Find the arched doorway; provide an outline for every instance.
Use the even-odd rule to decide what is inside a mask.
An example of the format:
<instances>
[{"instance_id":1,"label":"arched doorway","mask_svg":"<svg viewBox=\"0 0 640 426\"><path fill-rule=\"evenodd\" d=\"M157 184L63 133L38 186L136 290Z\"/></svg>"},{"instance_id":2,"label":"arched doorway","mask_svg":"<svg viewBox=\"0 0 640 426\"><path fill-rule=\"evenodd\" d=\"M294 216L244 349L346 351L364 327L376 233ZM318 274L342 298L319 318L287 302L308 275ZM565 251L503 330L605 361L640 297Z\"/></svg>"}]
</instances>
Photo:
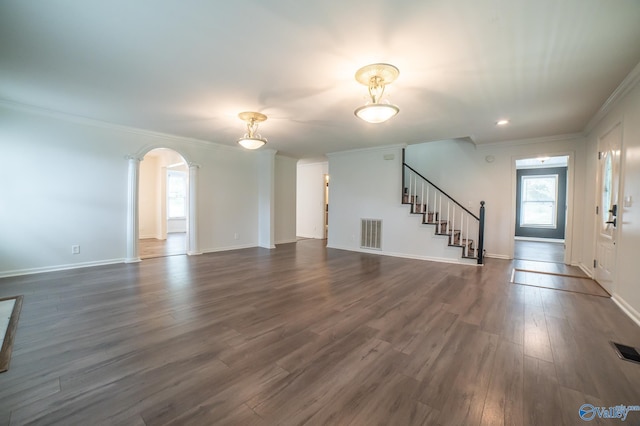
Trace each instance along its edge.
<instances>
[{"instance_id":1,"label":"arched doorway","mask_svg":"<svg viewBox=\"0 0 640 426\"><path fill-rule=\"evenodd\" d=\"M186 254L187 250L188 185L188 166L183 157L175 151L163 148L158 148L150 151L145 155L140 165L139 196L139 255L141 259L148 258L182 254Z\"/></svg>"},{"instance_id":2,"label":"arched doorway","mask_svg":"<svg viewBox=\"0 0 640 426\"><path fill-rule=\"evenodd\" d=\"M171 148L159 147L149 147L134 155L128 156L128 200L127 223L127 253L126 262L138 262L141 258L141 251L140 239L154 240L150 252L149 245L143 245L145 249L142 257L154 257L178 254L200 254L197 243L197 178L199 166L191 162L181 153Z\"/></svg>"}]
</instances>

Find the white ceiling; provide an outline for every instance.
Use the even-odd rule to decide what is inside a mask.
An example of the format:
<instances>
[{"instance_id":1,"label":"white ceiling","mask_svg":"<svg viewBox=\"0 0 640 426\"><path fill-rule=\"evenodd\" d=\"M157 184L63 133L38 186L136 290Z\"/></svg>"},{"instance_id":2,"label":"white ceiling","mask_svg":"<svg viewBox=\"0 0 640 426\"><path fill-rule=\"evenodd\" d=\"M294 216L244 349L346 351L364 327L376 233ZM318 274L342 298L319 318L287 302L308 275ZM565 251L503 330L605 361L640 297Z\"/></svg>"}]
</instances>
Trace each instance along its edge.
<instances>
[{"instance_id":1,"label":"white ceiling","mask_svg":"<svg viewBox=\"0 0 640 426\"><path fill-rule=\"evenodd\" d=\"M99 0L0 0L0 99L128 126L231 145L245 130L236 113L247 110L261 111L269 116L259 131L270 140L267 146L295 158L319 157L326 153L364 147L468 137L478 144L581 132L610 95L640 61L640 0L441 0L435 1L383 0L315 1L293 0L161 0L155 1ZM352 111L366 101L366 89L353 79L357 68L373 62L388 62L400 68L400 78L387 89L390 101L400 107L399 115L383 125L368 124L356 119ZM500 129L493 124L502 117L512 120L510 125Z\"/></svg>"}]
</instances>

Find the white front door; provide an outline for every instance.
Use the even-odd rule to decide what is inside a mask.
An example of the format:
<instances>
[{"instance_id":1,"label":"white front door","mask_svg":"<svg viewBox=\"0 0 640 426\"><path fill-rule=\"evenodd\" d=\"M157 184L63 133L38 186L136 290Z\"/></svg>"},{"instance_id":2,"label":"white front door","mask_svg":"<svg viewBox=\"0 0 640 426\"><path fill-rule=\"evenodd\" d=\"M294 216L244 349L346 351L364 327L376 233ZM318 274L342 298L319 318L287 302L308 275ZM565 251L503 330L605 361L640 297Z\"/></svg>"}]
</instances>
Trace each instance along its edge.
<instances>
[{"instance_id":1,"label":"white front door","mask_svg":"<svg viewBox=\"0 0 640 426\"><path fill-rule=\"evenodd\" d=\"M617 230L620 224L620 217L621 209L618 202L620 171L620 160L622 140L621 124L617 125L598 140L598 179L596 226L596 257L595 280L611 294L613 290L613 284L616 261L616 250Z\"/></svg>"}]
</instances>

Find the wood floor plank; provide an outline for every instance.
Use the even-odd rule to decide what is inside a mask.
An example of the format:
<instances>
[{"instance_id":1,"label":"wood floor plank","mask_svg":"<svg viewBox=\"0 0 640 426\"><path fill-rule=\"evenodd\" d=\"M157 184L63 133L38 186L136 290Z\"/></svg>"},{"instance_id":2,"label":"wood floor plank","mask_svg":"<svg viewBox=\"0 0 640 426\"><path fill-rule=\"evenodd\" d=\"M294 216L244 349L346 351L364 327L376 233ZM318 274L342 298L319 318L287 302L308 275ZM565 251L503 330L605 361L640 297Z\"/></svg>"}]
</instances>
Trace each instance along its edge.
<instances>
[{"instance_id":1,"label":"wood floor plank","mask_svg":"<svg viewBox=\"0 0 640 426\"><path fill-rule=\"evenodd\" d=\"M602 401L592 396L561 386L559 389L563 408L562 413L562 421L567 425L582 424L583 426L586 422L579 418L579 413L580 407L584 404L591 404L595 407L604 407L605 405ZM593 419L588 421L588 425L605 425L624 424L620 420L602 419L596 416ZM628 424L633 424L640 423L640 413L636 417L631 412L627 420L624 421ZM634 419L639 421L634 423Z\"/></svg>"},{"instance_id":2,"label":"wood floor plank","mask_svg":"<svg viewBox=\"0 0 640 426\"><path fill-rule=\"evenodd\" d=\"M481 421L481 425L486 426L517 425L523 424L524 418L523 403L524 381L524 356L522 346L502 339L498 346L491 377L491 381L484 404Z\"/></svg>"},{"instance_id":3,"label":"wood floor plank","mask_svg":"<svg viewBox=\"0 0 640 426\"><path fill-rule=\"evenodd\" d=\"M440 411L452 390L451 385L458 375L460 366L470 357L475 355L472 354L473 350L468 343L473 339L474 334L478 332L477 326L470 325L461 321L457 320L453 329L439 352L428 369L421 369L420 376L415 378L421 380L420 392L418 399L425 404Z\"/></svg>"},{"instance_id":4,"label":"wood floor plank","mask_svg":"<svg viewBox=\"0 0 640 426\"><path fill-rule=\"evenodd\" d=\"M370 396L355 414L348 424L356 426L364 424L379 425L431 425L436 423L440 412L422 403L415 399L418 386L417 381L401 374L395 374L380 385L379 392L367 394Z\"/></svg>"},{"instance_id":5,"label":"wood floor plank","mask_svg":"<svg viewBox=\"0 0 640 426\"><path fill-rule=\"evenodd\" d=\"M436 312L431 322L428 323L428 329L418 335L413 341L409 347L405 347L403 351L414 355L411 359L404 371L405 374L418 380L423 380L429 373L433 365L437 360L444 347L449 344L451 335L458 332L458 315L447 311L442 308Z\"/></svg>"},{"instance_id":6,"label":"wood floor plank","mask_svg":"<svg viewBox=\"0 0 640 426\"><path fill-rule=\"evenodd\" d=\"M480 331L474 335L470 342L466 357L461 364L457 375L451 385L448 398L440 409L441 414L438 421L442 423L471 425L480 423L496 354L498 342L498 336Z\"/></svg>"},{"instance_id":7,"label":"wood floor plank","mask_svg":"<svg viewBox=\"0 0 640 426\"><path fill-rule=\"evenodd\" d=\"M392 350L389 343L377 339L367 338L364 342L346 356L339 359L334 358L330 364L324 364L322 370L315 366L323 365L317 361L308 369L294 371L277 383L275 389L269 389L263 394L251 399L248 404L258 415L268 420L274 420L282 416L289 418L294 415L298 418L305 419L312 417L333 395L337 391L345 386L355 376L361 371L370 368L381 355L388 350Z\"/></svg>"},{"instance_id":8,"label":"wood floor plank","mask_svg":"<svg viewBox=\"0 0 640 426\"><path fill-rule=\"evenodd\" d=\"M562 413L563 409L560 394L560 388L557 381L554 364L534 357L524 356L524 390L523 394L524 408L524 425L538 426L539 425L555 425L560 426L564 424Z\"/></svg>"},{"instance_id":9,"label":"wood floor plank","mask_svg":"<svg viewBox=\"0 0 640 426\"><path fill-rule=\"evenodd\" d=\"M227 418L246 417L253 422L258 416L247 406L245 402L268 387L270 383L283 378L290 374L277 366L271 365L262 368L252 368L221 370L219 375L209 376L206 382L199 380L195 377L190 383L186 383L180 390L180 398L176 399L175 394L166 391L161 397L154 396L153 401L145 402L144 407L135 407L141 411L142 416L148 424L171 424L200 423L205 424L213 418L222 422ZM252 386L246 386L249 379Z\"/></svg>"},{"instance_id":10,"label":"wood floor plank","mask_svg":"<svg viewBox=\"0 0 640 426\"><path fill-rule=\"evenodd\" d=\"M579 344L575 340L574 335L570 327L569 323L565 320L549 317L547 323L556 372L559 384L570 389L579 390L589 395L597 395L597 389L588 372L587 363L585 360L585 353L579 351Z\"/></svg>"},{"instance_id":11,"label":"wood floor plank","mask_svg":"<svg viewBox=\"0 0 640 426\"><path fill-rule=\"evenodd\" d=\"M373 368L369 369L363 369L356 373L353 379L331 395L326 403L317 400L312 402L309 408L299 413L294 413L289 420L293 424L349 424L362 413L366 413L369 423L374 419L380 422L391 423L390 417L397 414L396 409L389 413L380 413L374 416L372 406L376 407L382 402L378 398L384 395L387 400L390 394L381 389L393 382L400 376L407 379L403 384L415 389L416 382L399 374L408 359L406 355L394 350L388 350L380 355ZM398 401L403 400L404 396L395 400Z\"/></svg>"},{"instance_id":12,"label":"wood floor plank","mask_svg":"<svg viewBox=\"0 0 640 426\"><path fill-rule=\"evenodd\" d=\"M579 424L576 408L582 401L607 406L640 402L640 367L618 359L608 340L640 346L640 329L609 299L510 284L511 273L517 262L489 258L483 267L445 264L329 249L321 241L306 240L272 249L254 248L192 256L155 257L136 264L111 265L0 279L0 297L24 294L24 303L16 335L10 371L0 374L0 424L95 425L230 424L424 424L428 425L495 424Z\"/></svg>"},{"instance_id":13,"label":"wood floor plank","mask_svg":"<svg viewBox=\"0 0 640 426\"><path fill-rule=\"evenodd\" d=\"M525 355L538 358L549 362L553 362L553 358L546 319L540 300L540 305L534 304L525 304L525 310L524 333L524 351Z\"/></svg>"}]
</instances>

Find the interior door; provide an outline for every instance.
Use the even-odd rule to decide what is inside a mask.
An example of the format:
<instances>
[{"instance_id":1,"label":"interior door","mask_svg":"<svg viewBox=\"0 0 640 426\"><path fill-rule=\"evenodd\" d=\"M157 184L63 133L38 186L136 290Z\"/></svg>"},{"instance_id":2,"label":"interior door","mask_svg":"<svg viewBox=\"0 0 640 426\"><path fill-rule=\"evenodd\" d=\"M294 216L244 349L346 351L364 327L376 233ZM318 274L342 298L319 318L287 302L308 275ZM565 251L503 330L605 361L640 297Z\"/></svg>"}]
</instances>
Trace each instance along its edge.
<instances>
[{"instance_id":1,"label":"interior door","mask_svg":"<svg viewBox=\"0 0 640 426\"><path fill-rule=\"evenodd\" d=\"M620 159L622 140L621 127L619 123L610 131L599 139L598 150L598 182L596 218L597 227L596 236L596 261L595 278L609 293L613 293L613 283L616 260L616 248L617 230L620 224L620 211L618 200L620 173Z\"/></svg>"}]
</instances>

